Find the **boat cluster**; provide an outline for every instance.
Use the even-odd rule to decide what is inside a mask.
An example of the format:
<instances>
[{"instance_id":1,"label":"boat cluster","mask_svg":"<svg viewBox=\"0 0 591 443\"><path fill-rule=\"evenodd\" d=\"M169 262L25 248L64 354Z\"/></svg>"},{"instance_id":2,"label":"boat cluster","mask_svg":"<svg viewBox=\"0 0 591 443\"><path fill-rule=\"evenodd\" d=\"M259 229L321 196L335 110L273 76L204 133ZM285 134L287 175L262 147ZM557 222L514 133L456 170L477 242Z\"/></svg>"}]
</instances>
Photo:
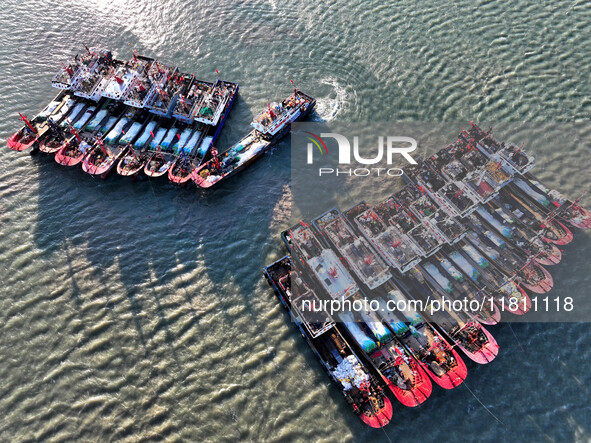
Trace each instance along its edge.
<instances>
[{"instance_id":1,"label":"boat cluster","mask_svg":"<svg viewBox=\"0 0 591 443\"><path fill-rule=\"evenodd\" d=\"M150 177L167 176L172 183L184 184L192 179L198 185L207 188L238 172L254 161L289 131L292 122L308 114L314 107L314 99L297 90L287 99L263 112L271 119L264 128L257 120L252 124L255 129L239 142L220 155L213 146L226 120L238 93L239 84L222 80L211 82L199 80L192 74L183 73L175 66L166 65L155 59L134 54L132 60L124 61L114 58L111 52L96 48L86 48L86 52L63 66L53 79L52 85L61 91L35 118L30 120L19 114L24 124L7 142L8 148L19 151L31 148L33 153L40 152L54 155L55 161L64 166L81 165L84 172L106 178L114 168L121 176L135 176L143 172Z\"/></svg>"},{"instance_id":2,"label":"boat cluster","mask_svg":"<svg viewBox=\"0 0 591 443\"><path fill-rule=\"evenodd\" d=\"M546 186L529 172L534 165L534 158L517 145L498 141L492 134L471 123L470 129L461 132L456 142L405 171L405 186L380 203L373 205L363 202L343 212L332 209L308 223L303 221L284 232L282 237L291 254L265 268L265 276L296 323L333 382L363 421L373 427L382 427L391 420L394 411L385 391L389 390L403 405L417 407L431 395L433 382L445 389L454 389L467 377L466 357L480 364L490 363L499 352L499 345L486 327L498 323L502 315L524 315L532 308L530 293L541 294L551 290L554 282L546 267L561 262L561 246L573 241L572 228L591 229L591 212ZM331 312L306 308L327 300L371 301L378 309ZM356 369L353 379L362 383L351 383L351 376L341 370L345 360Z\"/></svg>"}]
</instances>

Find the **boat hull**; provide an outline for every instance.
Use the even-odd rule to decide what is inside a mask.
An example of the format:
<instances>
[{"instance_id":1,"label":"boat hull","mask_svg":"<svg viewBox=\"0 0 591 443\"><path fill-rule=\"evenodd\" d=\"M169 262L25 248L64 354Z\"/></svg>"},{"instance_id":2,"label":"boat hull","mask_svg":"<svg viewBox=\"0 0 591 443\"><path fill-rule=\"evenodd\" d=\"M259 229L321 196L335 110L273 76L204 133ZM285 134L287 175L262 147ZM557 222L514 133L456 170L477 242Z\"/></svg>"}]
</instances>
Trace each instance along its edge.
<instances>
[{"instance_id":1,"label":"boat hull","mask_svg":"<svg viewBox=\"0 0 591 443\"><path fill-rule=\"evenodd\" d=\"M370 427L375 428L380 428L386 426L390 421L393 415L393 408L391 402L388 398L384 396L384 407L379 411L374 411L366 413L362 412L360 415L361 420Z\"/></svg>"},{"instance_id":2,"label":"boat hull","mask_svg":"<svg viewBox=\"0 0 591 443\"><path fill-rule=\"evenodd\" d=\"M553 243L545 243L545 250L543 254L536 255L535 260L539 264L547 266L551 266L560 263L562 257L562 253L558 247Z\"/></svg>"},{"instance_id":3,"label":"boat hull","mask_svg":"<svg viewBox=\"0 0 591 443\"><path fill-rule=\"evenodd\" d=\"M74 166L79 165L82 161L84 157L84 153L77 150L78 154L75 158L66 154L68 146L64 145L57 152L54 158L57 163L64 166Z\"/></svg>"},{"instance_id":4,"label":"boat hull","mask_svg":"<svg viewBox=\"0 0 591 443\"><path fill-rule=\"evenodd\" d=\"M523 315L529 311L532 305L531 300L529 296L524 289L519 286L515 284L516 290L520 292L514 296L509 295L501 298L503 299L496 298L495 300L498 306L503 310L511 313L515 315ZM515 304L511 303L513 297L518 302ZM514 309L511 308L516 305Z\"/></svg>"},{"instance_id":5,"label":"boat hull","mask_svg":"<svg viewBox=\"0 0 591 443\"><path fill-rule=\"evenodd\" d=\"M174 158L168 159L164 157L162 161L155 159L156 155L155 153L146 163L144 169L144 173L149 177L153 178L162 176L168 172L174 162Z\"/></svg>"},{"instance_id":6,"label":"boat hull","mask_svg":"<svg viewBox=\"0 0 591 443\"><path fill-rule=\"evenodd\" d=\"M485 364L489 363L494 360L497 355L498 355L499 347L496 341L492 335L487 329L480 325L476 325L484 333L488 340L479 350L473 352L468 349L458 341L455 342L458 346L464 353L468 357L475 362L481 364Z\"/></svg>"},{"instance_id":7,"label":"boat hull","mask_svg":"<svg viewBox=\"0 0 591 443\"><path fill-rule=\"evenodd\" d=\"M533 266L543 274L543 278L535 282L531 282L525 279L521 283L521 285L533 292L539 294L543 294L549 292L553 287L553 279L550 273L543 267L535 263L531 263L532 267Z\"/></svg>"},{"instance_id":8,"label":"boat hull","mask_svg":"<svg viewBox=\"0 0 591 443\"><path fill-rule=\"evenodd\" d=\"M37 139L36 137L23 143L22 139L23 139L22 135L22 131L18 131L18 132L12 135L7 141L7 147L12 150L17 151L21 151L25 150L29 148L34 144Z\"/></svg>"},{"instance_id":9,"label":"boat hull","mask_svg":"<svg viewBox=\"0 0 591 443\"><path fill-rule=\"evenodd\" d=\"M563 224L557 221L552 222L555 223L559 225L560 230L562 230L564 234L564 235L559 238L556 240L548 239L550 238L544 238L548 241L553 243L557 245L565 245L571 242L573 242L572 241L574 237L572 231L569 229Z\"/></svg>"},{"instance_id":10,"label":"boat hull","mask_svg":"<svg viewBox=\"0 0 591 443\"><path fill-rule=\"evenodd\" d=\"M482 318L481 315L479 315L475 316L479 322L480 322L487 325L495 325L499 323L501 319L501 312L496 305L492 304L492 311L490 316L486 318ZM484 300L491 299L488 295L484 297Z\"/></svg>"},{"instance_id":11,"label":"boat hull","mask_svg":"<svg viewBox=\"0 0 591 443\"><path fill-rule=\"evenodd\" d=\"M179 172L178 168L179 162L184 161L178 157L173 166L168 169L168 177L171 182L177 184L183 184L190 180L192 176L192 174L195 169L193 166L191 169L181 169Z\"/></svg>"},{"instance_id":12,"label":"boat hull","mask_svg":"<svg viewBox=\"0 0 591 443\"><path fill-rule=\"evenodd\" d=\"M432 384L424 369L413 359L410 364L411 368L414 373L414 378L416 379L411 389L403 389L384 377L385 382L400 403L408 407L416 407L423 403L432 394Z\"/></svg>"},{"instance_id":13,"label":"boat hull","mask_svg":"<svg viewBox=\"0 0 591 443\"><path fill-rule=\"evenodd\" d=\"M241 172L257 161L257 160L274 146L275 146L281 137L278 137L272 141L263 149L239 166L228 173L222 176L216 181L209 181L205 178L202 177L198 174L209 165L209 162L199 168L194 170L191 177L196 184L200 187L206 189L210 188L227 179Z\"/></svg>"},{"instance_id":14,"label":"boat hull","mask_svg":"<svg viewBox=\"0 0 591 443\"><path fill-rule=\"evenodd\" d=\"M64 144L63 140L57 140L51 137L47 137L40 141L39 146L39 150L47 154L53 154L57 152L61 149Z\"/></svg>"},{"instance_id":15,"label":"boat hull","mask_svg":"<svg viewBox=\"0 0 591 443\"><path fill-rule=\"evenodd\" d=\"M426 363L420 362L421 366L436 384L445 389L450 390L462 384L467 376L467 368L463 360L455 349L449 349L448 352L451 352L457 364L450 370L440 376L436 375L428 366Z\"/></svg>"},{"instance_id":16,"label":"boat hull","mask_svg":"<svg viewBox=\"0 0 591 443\"><path fill-rule=\"evenodd\" d=\"M569 224L574 227L582 230L586 230L591 229L591 212L585 209L577 205L574 209L570 209L567 214L561 216L565 221Z\"/></svg>"},{"instance_id":17,"label":"boat hull","mask_svg":"<svg viewBox=\"0 0 591 443\"><path fill-rule=\"evenodd\" d=\"M146 160L140 158L139 162L135 165L130 167L126 164L126 160L132 160L129 155L122 157L117 164L117 173L122 176L134 176L141 172L145 166Z\"/></svg>"},{"instance_id":18,"label":"boat hull","mask_svg":"<svg viewBox=\"0 0 591 443\"><path fill-rule=\"evenodd\" d=\"M83 170L88 173L92 175L99 175L105 178L109 174L112 169L117 163L120 157L123 156L125 150L122 150L119 154L111 155L100 164L95 164L92 155L92 150L84 159L82 166Z\"/></svg>"}]
</instances>

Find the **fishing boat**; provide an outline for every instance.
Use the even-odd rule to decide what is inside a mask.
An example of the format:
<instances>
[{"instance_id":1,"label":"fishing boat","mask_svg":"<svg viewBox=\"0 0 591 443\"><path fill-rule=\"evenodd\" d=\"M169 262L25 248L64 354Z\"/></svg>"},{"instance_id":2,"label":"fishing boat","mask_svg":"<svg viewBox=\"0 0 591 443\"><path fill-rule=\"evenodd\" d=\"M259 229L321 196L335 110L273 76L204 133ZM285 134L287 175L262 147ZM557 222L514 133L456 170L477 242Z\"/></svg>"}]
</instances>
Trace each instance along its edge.
<instances>
[{"instance_id":1,"label":"fishing boat","mask_svg":"<svg viewBox=\"0 0 591 443\"><path fill-rule=\"evenodd\" d=\"M177 70L169 79L168 77L166 84L157 88L151 99L148 99L146 107L153 113L159 116L171 118L179 100L184 97L184 96L192 85L194 80L194 74L179 73Z\"/></svg>"},{"instance_id":2,"label":"fishing boat","mask_svg":"<svg viewBox=\"0 0 591 443\"><path fill-rule=\"evenodd\" d=\"M188 132L185 137L178 136L178 141L173 148L175 156L175 160L168 170L168 176L170 181L177 184L184 184L190 180L192 172L196 166L200 164L212 148L212 143L213 137L209 135L205 135L207 131L202 124L199 124L193 132Z\"/></svg>"},{"instance_id":3,"label":"fishing boat","mask_svg":"<svg viewBox=\"0 0 591 443\"><path fill-rule=\"evenodd\" d=\"M76 91L81 88L84 78L82 73L89 71L93 72L97 70L99 66L106 61L108 52L98 48L92 48L90 49L86 47L86 53L76 55L70 62L63 64L61 68L52 80L52 86L62 90Z\"/></svg>"},{"instance_id":4,"label":"fishing boat","mask_svg":"<svg viewBox=\"0 0 591 443\"><path fill-rule=\"evenodd\" d=\"M269 105L267 109L256 116L251 125L254 129L245 137L220 155L213 156L211 160L195 169L192 174L193 181L201 188L209 188L238 173L253 163L272 147L288 133L293 122L306 117L315 106L316 100L310 96L296 89L292 95L278 104Z\"/></svg>"},{"instance_id":5,"label":"fishing boat","mask_svg":"<svg viewBox=\"0 0 591 443\"><path fill-rule=\"evenodd\" d=\"M469 278L479 287L485 288L487 292L491 294L497 304L501 309L517 315L522 315L529 311L531 307L531 301L526 291L516 284L513 278L504 272L467 240L463 240L458 244L458 248L449 248L445 250L446 256Z\"/></svg>"},{"instance_id":6,"label":"fishing boat","mask_svg":"<svg viewBox=\"0 0 591 443\"><path fill-rule=\"evenodd\" d=\"M496 195L500 189L512 181L514 177L514 171L501 156L495 155L488 157L483 154L471 143L464 140L460 137L458 141L431 158L438 157L438 161L434 161L446 178L450 180L462 180L481 203L485 203Z\"/></svg>"},{"instance_id":7,"label":"fishing boat","mask_svg":"<svg viewBox=\"0 0 591 443\"><path fill-rule=\"evenodd\" d=\"M382 202L375 205L374 210L381 220L387 222L396 229L406 234L422 257L428 257L433 255L446 243L453 244L460 240L467 233L467 228L457 219L439 205L421 189L409 184Z\"/></svg>"},{"instance_id":8,"label":"fishing boat","mask_svg":"<svg viewBox=\"0 0 591 443\"><path fill-rule=\"evenodd\" d=\"M498 155L518 174L523 175L533 168L535 164L535 160L533 156L529 155L523 150L523 146L518 146L513 143L507 143L499 141L493 136L491 127L488 131L483 131L480 127L472 122L470 122L471 128L467 131L463 130L459 136L475 144L479 150L488 156Z\"/></svg>"},{"instance_id":9,"label":"fishing boat","mask_svg":"<svg viewBox=\"0 0 591 443\"><path fill-rule=\"evenodd\" d=\"M62 145L55 155L56 162L65 166L74 166L80 164L87 153L96 142L97 139L105 135L117 121L119 116L123 113L126 107L120 103L104 100L101 106L87 108L83 116L71 125L69 129L71 135Z\"/></svg>"},{"instance_id":10,"label":"fishing boat","mask_svg":"<svg viewBox=\"0 0 591 443\"><path fill-rule=\"evenodd\" d=\"M109 70L108 81L100 94L104 97L116 100L124 100L130 90L138 77L143 78L146 74L146 72L154 60L148 57L136 56L134 53L134 58L127 62L122 62L114 59Z\"/></svg>"},{"instance_id":11,"label":"fishing boat","mask_svg":"<svg viewBox=\"0 0 591 443\"><path fill-rule=\"evenodd\" d=\"M408 185L392 196L374 207L375 213L384 221L388 221L391 226L404 233L412 242L422 257L427 257L437 252L446 241L440 230L429 220L438 212L439 207L435 205L428 195L422 193L412 185Z\"/></svg>"},{"instance_id":12,"label":"fishing boat","mask_svg":"<svg viewBox=\"0 0 591 443\"><path fill-rule=\"evenodd\" d=\"M147 107L148 104L152 102L158 90L164 90L170 77L174 76L178 70L176 66L166 65L156 60L141 56L138 56L134 51L134 62L138 63L142 59L146 60L148 64L138 70L138 74L133 80L130 86L124 94L122 98L125 104L133 107L142 108Z\"/></svg>"},{"instance_id":13,"label":"fishing boat","mask_svg":"<svg viewBox=\"0 0 591 443\"><path fill-rule=\"evenodd\" d=\"M72 61L67 64L62 64L62 68L58 72L52 79L52 86L59 89L66 90L71 90L76 79L82 66L81 60L77 54L76 56Z\"/></svg>"},{"instance_id":14,"label":"fishing boat","mask_svg":"<svg viewBox=\"0 0 591 443\"><path fill-rule=\"evenodd\" d=\"M84 158L82 165L83 170L92 175L99 175L103 178L106 178L113 167L116 166L119 160L125 153L139 134L141 130L149 121L152 117L147 115L138 109L132 108L128 108L124 114L104 137L98 139L94 147L90 149Z\"/></svg>"},{"instance_id":15,"label":"fishing boat","mask_svg":"<svg viewBox=\"0 0 591 443\"><path fill-rule=\"evenodd\" d=\"M520 248L516 247L489 227L484 224L483 221L472 215L470 221L470 226L472 230L466 237L472 245L502 269L506 273L512 276L516 276L520 285L536 293L545 293L550 291L553 286L553 280L549 272L535 259L523 252Z\"/></svg>"},{"instance_id":16,"label":"fishing boat","mask_svg":"<svg viewBox=\"0 0 591 443\"><path fill-rule=\"evenodd\" d=\"M415 266L421 259L420 252L414 244L396 225L386 224L371 206L363 202L344 212L345 216L370 243L382 258L391 266L403 272Z\"/></svg>"},{"instance_id":17,"label":"fishing boat","mask_svg":"<svg viewBox=\"0 0 591 443\"><path fill-rule=\"evenodd\" d=\"M64 114L67 113L75 101L69 93L62 91L38 114L32 119L28 121L27 117L19 113L19 117L24 123L23 127L11 136L7 141L7 147L12 150L19 151L25 150L33 146L38 140L46 135L56 123L56 121L60 121Z\"/></svg>"},{"instance_id":18,"label":"fishing boat","mask_svg":"<svg viewBox=\"0 0 591 443\"><path fill-rule=\"evenodd\" d=\"M117 165L117 174L124 176L135 176L142 170L152 154L150 150L151 144L154 138L154 134L157 130L160 122L156 120L150 120L143 128L140 134L136 139L133 144L129 146L127 153L122 156Z\"/></svg>"},{"instance_id":19,"label":"fishing boat","mask_svg":"<svg viewBox=\"0 0 591 443\"><path fill-rule=\"evenodd\" d=\"M470 186L460 179L467 177L467 172L460 162L455 161L454 157L444 156L441 152L431 157L420 164L410 168L406 168L403 175L404 180L415 185L422 193L426 193L429 197L450 214L456 217L462 218L472 213L481 202L476 192L470 188ZM444 177L441 172L443 165L447 165L449 161L456 164L458 168L453 170L458 174Z\"/></svg>"},{"instance_id":20,"label":"fishing boat","mask_svg":"<svg viewBox=\"0 0 591 443\"><path fill-rule=\"evenodd\" d=\"M444 291L439 290L437 281L419 265L403 275L397 277L397 281L405 290L405 294L411 298L419 297L423 301L425 308L424 315L429 318L432 327L438 328L446 334L464 354L477 363L482 364L490 363L498 353L499 347L491 333L466 313L448 308L449 303L443 303L447 297ZM441 304L441 309L432 307L435 300Z\"/></svg>"},{"instance_id":21,"label":"fishing boat","mask_svg":"<svg viewBox=\"0 0 591 443\"><path fill-rule=\"evenodd\" d=\"M203 102L206 98L210 96L214 86L214 83L198 80L193 77L185 92L179 94L178 99L176 102L173 113L174 118L185 123L190 124L194 122L194 111L199 108L199 104Z\"/></svg>"},{"instance_id":22,"label":"fishing boat","mask_svg":"<svg viewBox=\"0 0 591 443\"><path fill-rule=\"evenodd\" d=\"M515 186L519 188L522 192L529 196L531 200L537 203L540 208L552 208L548 213L560 218L570 225L583 230L591 229L591 212L579 205L580 198L574 201L569 199L557 191L548 187L533 175L528 173L523 178L515 181Z\"/></svg>"},{"instance_id":23,"label":"fishing boat","mask_svg":"<svg viewBox=\"0 0 591 443\"><path fill-rule=\"evenodd\" d=\"M144 166L144 173L149 177L156 178L164 175L175 161L176 157L169 149L175 142L179 129L174 122L170 122L171 126L161 126L156 133L153 139L150 143L149 150L149 157Z\"/></svg>"},{"instance_id":24,"label":"fishing boat","mask_svg":"<svg viewBox=\"0 0 591 443\"><path fill-rule=\"evenodd\" d=\"M460 385L467 376L467 367L458 353L438 331L432 328L412 306L409 301L393 283L384 298L377 298L381 308L376 313L393 332L408 352L412 355L422 368L436 384L445 389L452 389ZM387 309L386 300L397 304L403 309Z\"/></svg>"},{"instance_id":25,"label":"fishing boat","mask_svg":"<svg viewBox=\"0 0 591 443\"><path fill-rule=\"evenodd\" d=\"M202 123L207 125L214 126L218 125L221 119L225 118L228 109L231 107L237 92L237 84L221 80L217 80L209 94L205 94L201 96L200 100L196 101L192 112L194 121Z\"/></svg>"},{"instance_id":26,"label":"fishing boat","mask_svg":"<svg viewBox=\"0 0 591 443\"><path fill-rule=\"evenodd\" d=\"M444 292L449 299L462 302L466 300L468 308L463 311L477 321L483 324L490 325L497 324L501 318L501 313L497 306L489 302L490 297L483 289L474 285L473 281L466 276L458 267L444 255L439 253L434 256L422 262L421 267L433 280L440 290ZM473 300L477 303L468 303ZM471 306L477 306L475 309Z\"/></svg>"},{"instance_id":27,"label":"fishing boat","mask_svg":"<svg viewBox=\"0 0 591 443\"><path fill-rule=\"evenodd\" d=\"M95 108L92 103L82 99L80 99L71 106L69 111L66 116L62 117L60 122L50 122L50 129L47 134L39 139L39 151L49 154L52 154L58 151L66 140L72 135L70 129L75 122L86 115L86 110L89 109L94 110Z\"/></svg>"},{"instance_id":28,"label":"fishing boat","mask_svg":"<svg viewBox=\"0 0 591 443\"><path fill-rule=\"evenodd\" d=\"M374 428L383 427L389 423L393 415L392 404L375 378L345 339L332 320L328 318L324 321L316 322L306 321L305 317L299 309L302 299L317 299L313 288L306 285L296 273L292 272L290 257L285 257L265 268L264 273L267 280L294 322L298 327L302 335L327 373L334 386L342 392L347 402L364 423Z\"/></svg>"},{"instance_id":29,"label":"fishing boat","mask_svg":"<svg viewBox=\"0 0 591 443\"><path fill-rule=\"evenodd\" d=\"M359 319L355 319L352 313L341 314L339 328L356 343L365 358L399 401L404 405L410 407L416 407L423 403L430 395L432 391L431 381L424 370L400 343L394 334L374 314L362 312Z\"/></svg>"},{"instance_id":30,"label":"fishing boat","mask_svg":"<svg viewBox=\"0 0 591 443\"><path fill-rule=\"evenodd\" d=\"M426 191L428 190L432 194L439 192L444 187L447 182L436 169L431 158L427 158L415 165L410 165L404 168L403 180L408 183L412 183L419 187L423 187Z\"/></svg>"},{"instance_id":31,"label":"fishing boat","mask_svg":"<svg viewBox=\"0 0 591 443\"><path fill-rule=\"evenodd\" d=\"M307 223L303 223L296 225L289 229L289 234L291 238L292 250L292 255L305 264L305 270L316 278L325 292L329 295L330 299L344 300L350 297L359 291L359 287L335 253L323 244Z\"/></svg>"},{"instance_id":32,"label":"fishing boat","mask_svg":"<svg viewBox=\"0 0 591 443\"><path fill-rule=\"evenodd\" d=\"M501 206L510 211L518 218L520 222L526 225L546 242L561 246L570 243L573 239L573 235L569 228L555 218L547 216L544 212L539 210L535 205L530 202L528 197L520 195L509 188L505 188L496 198Z\"/></svg>"},{"instance_id":33,"label":"fishing boat","mask_svg":"<svg viewBox=\"0 0 591 443\"><path fill-rule=\"evenodd\" d=\"M514 215L503 206L493 200L486 205L479 207L475 213L481 220L494 229L507 240L523 251L527 256L535 256L536 261L542 264L547 265L557 264L561 261L562 255L560 250L556 245L542 240L539 235L523 223Z\"/></svg>"},{"instance_id":34,"label":"fishing boat","mask_svg":"<svg viewBox=\"0 0 591 443\"><path fill-rule=\"evenodd\" d=\"M375 253L365 238L358 236L353 230L338 209L334 208L314 220L313 223L317 230L327 238L332 246L347 262L354 273L363 283L370 290L375 289L383 284L392 277L387 265L380 256Z\"/></svg>"},{"instance_id":35,"label":"fishing boat","mask_svg":"<svg viewBox=\"0 0 591 443\"><path fill-rule=\"evenodd\" d=\"M102 97L104 90L110 81L111 72L113 66L123 63L113 59L111 51L98 51L92 50L91 54L96 58L96 62L82 67L79 72L76 78L76 85L72 88L75 95L79 97L94 101L99 101Z\"/></svg>"},{"instance_id":36,"label":"fishing boat","mask_svg":"<svg viewBox=\"0 0 591 443\"><path fill-rule=\"evenodd\" d=\"M199 133L199 138L195 137L197 143L186 146L186 143L179 144L175 150L177 154L175 161L168 170L168 177L171 182L178 184L183 184L187 182L191 179L191 175L195 168L201 163L212 147L213 136L204 136L202 125L199 125L195 132L196 137ZM218 152L214 150L213 153Z\"/></svg>"}]
</instances>

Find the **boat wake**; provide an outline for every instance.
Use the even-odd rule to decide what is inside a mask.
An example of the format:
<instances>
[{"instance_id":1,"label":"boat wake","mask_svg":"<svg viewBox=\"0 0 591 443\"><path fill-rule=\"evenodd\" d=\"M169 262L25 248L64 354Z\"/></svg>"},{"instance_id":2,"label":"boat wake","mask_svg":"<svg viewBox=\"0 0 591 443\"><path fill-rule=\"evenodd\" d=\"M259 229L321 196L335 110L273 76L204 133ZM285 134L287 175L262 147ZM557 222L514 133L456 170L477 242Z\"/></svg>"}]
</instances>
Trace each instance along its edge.
<instances>
[{"instance_id":1,"label":"boat wake","mask_svg":"<svg viewBox=\"0 0 591 443\"><path fill-rule=\"evenodd\" d=\"M357 104L357 93L349 86L343 86L334 78L330 77L325 79L321 80L322 84L330 86L333 90L327 97L317 98L316 108L316 112L314 116L311 116L311 120L319 122L330 121L334 120L342 111L347 109L352 103Z\"/></svg>"}]
</instances>

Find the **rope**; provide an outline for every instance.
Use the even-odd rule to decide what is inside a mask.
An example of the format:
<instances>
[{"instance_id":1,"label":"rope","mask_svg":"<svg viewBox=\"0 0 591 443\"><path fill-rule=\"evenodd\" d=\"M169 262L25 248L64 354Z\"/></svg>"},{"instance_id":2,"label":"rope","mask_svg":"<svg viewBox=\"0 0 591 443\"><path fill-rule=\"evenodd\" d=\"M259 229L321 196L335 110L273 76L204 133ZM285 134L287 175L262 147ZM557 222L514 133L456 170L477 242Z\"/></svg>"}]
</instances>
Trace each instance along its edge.
<instances>
[{"instance_id":1,"label":"rope","mask_svg":"<svg viewBox=\"0 0 591 443\"><path fill-rule=\"evenodd\" d=\"M502 425L505 426L503 422L496 416L490 410L472 391L464 381L463 385L464 385L472 395L481 405L492 417Z\"/></svg>"},{"instance_id":2,"label":"rope","mask_svg":"<svg viewBox=\"0 0 591 443\"><path fill-rule=\"evenodd\" d=\"M524 349L521 344L512 327L510 323L507 323L517 342L522 352L525 352Z\"/></svg>"},{"instance_id":3,"label":"rope","mask_svg":"<svg viewBox=\"0 0 591 443\"><path fill-rule=\"evenodd\" d=\"M369 400L369 404L374 414L380 423L381 424L380 428L384 433L384 434L390 443L394 443L392 441L386 432L384 428L385 424L382 424L381 420L379 419L374 407L373 403L370 401ZM384 397L387 398L385 395L384 393Z\"/></svg>"}]
</instances>

